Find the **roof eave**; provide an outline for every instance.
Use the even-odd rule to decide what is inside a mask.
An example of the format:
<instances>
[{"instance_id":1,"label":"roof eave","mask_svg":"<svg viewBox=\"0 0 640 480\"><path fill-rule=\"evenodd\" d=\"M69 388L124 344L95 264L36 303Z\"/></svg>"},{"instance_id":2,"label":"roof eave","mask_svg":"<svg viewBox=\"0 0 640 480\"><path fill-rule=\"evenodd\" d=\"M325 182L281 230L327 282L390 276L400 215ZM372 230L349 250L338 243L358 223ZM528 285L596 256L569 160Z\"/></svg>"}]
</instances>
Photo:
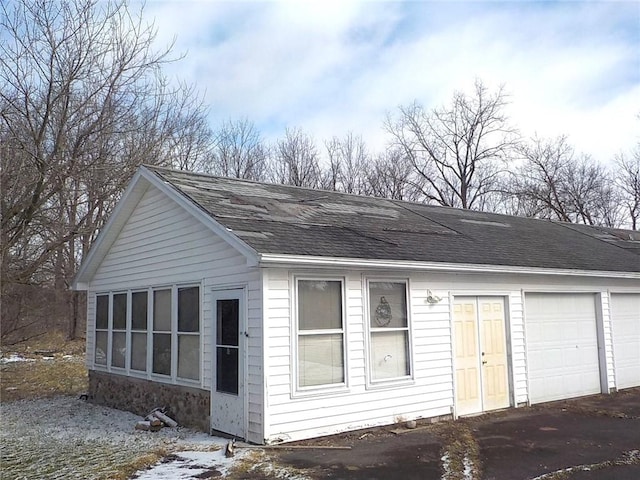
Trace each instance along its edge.
<instances>
[{"instance_id":1,"label":"roof eave","mask_svg":"<svg viewBox=\"0 0 640 480\"><path fill-rule=\"evenodd\" d=\"M142 165L135 174L120 199L77 272L71 285L71 290L88 290L91 279L106 254L118 235L123 225L126 220L146 191L151 186L156 187L192 215L246 258L248 266L258 266L258 254L255 250L208 214L194 202L156 174Z\"/></svg>"},{"instance_id":2,"label":"roof eave","mask_svg":"<svg viewBox=\"0 0 640 480\"><path fill-rule=\"evenodd\" d=\"M528 274L566 276L597 277L632 279L640 279L640 272L630 272L608 271L551 268L499 265L470 264L438 262L428 262L378 259L368 259L333 257L275 254L260 254L259 259L259 265L264 267L275 266L295 266L329 268L397 269L416 271L431 271L465 273L492 273L515 274Z\"/></svg>"}]
</instances>

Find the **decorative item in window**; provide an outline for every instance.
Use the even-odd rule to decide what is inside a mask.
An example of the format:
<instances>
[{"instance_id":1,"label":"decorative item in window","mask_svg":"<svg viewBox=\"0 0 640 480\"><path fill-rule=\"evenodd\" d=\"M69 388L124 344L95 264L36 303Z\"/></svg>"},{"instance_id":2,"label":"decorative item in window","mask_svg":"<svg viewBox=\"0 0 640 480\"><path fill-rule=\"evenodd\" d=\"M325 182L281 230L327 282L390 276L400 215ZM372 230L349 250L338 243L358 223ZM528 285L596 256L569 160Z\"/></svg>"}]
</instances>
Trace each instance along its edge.
<instances>
[{"instance_id":1,"label":"decorative item in window","mask_svg":"<svg viewBox=\"0 0 640 480\"><path fill-rule=\"evenodd\" d=\"M389 325L392 319L391 307L388 302L384 296L380 297L380 302L376 309L375 314L375 321L378 326L383 327Z\"/></svg>"}]
</instances>

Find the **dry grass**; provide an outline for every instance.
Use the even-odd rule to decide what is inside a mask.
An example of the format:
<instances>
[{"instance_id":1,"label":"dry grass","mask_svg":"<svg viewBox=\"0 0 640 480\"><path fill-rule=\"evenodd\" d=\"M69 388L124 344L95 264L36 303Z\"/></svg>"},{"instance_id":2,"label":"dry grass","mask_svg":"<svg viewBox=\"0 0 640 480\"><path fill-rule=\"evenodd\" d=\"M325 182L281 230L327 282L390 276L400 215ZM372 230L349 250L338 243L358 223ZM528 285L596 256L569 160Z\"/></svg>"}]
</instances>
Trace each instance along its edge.
<instances>
[{"instance_id":1,"label":"dry grass","mask_svg":"<svg viewBox=\"0 0 640 480\"><path fill-rule=\"evenodd\" d=\"M0 366L0 401L4 402L32 398L48 397L58 395L77 395L87 391L88 383L87 371L84 362L84 340L66 341L61 334L55 333L49 336L18 345L12 346L2 351L4 357L16 354L24 357L26 361L6 363Z\"/></svg>"}]
</instances>

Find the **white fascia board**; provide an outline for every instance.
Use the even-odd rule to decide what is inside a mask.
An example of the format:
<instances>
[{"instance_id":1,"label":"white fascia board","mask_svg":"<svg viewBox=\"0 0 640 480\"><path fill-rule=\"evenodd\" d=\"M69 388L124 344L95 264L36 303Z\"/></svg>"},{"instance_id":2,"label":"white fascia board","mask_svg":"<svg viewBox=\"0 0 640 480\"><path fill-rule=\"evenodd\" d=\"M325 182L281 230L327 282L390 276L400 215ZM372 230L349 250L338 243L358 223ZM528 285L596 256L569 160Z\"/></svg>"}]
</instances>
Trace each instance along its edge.
<instances>
[{"instance_id":1,"label":"white fascia board","mask_svg":"<svg viewBox=\"0 0 640 480\"><path fill-rule=\"evenodd\" d=\"M400 269L416 271L433 271L473 273L507 273L564 276L599 277L633 279L640 279L640 273L632 272L602 271L566 269L493 265L406 261L328 257L274 254L261 254L259 258L259 266L294 266L317 267L383 269Z\"/></svg>"},{"instance_id":2,"label":"white fascia board","mask_svg":"<svg viewBox=\"0 0 640 480\"><path fill-rule=\"evenodd\" d=\"M164 181L154 173L149 170L145 167L141 166L139 171L143 177L192 215L203 224L246 258L248 266L257 266L259 255L255 250L242 240L229 229L214 219L200 207L181 193L169 183Z\"/></svg>"},{"instance_id":3,"label":"white fascia board","mask_svg":"<svg viewBox=\"0 0 640 480\"><path fill-rule=\"evenodd\" d=\"M147 181L143 180L139 169L134 175L122 195L90 249L77 272L71 284L71 289L81 291L88 290L90 278L93 274L120 232L123 225L118 225L121 220L129 216L146 191L149 185Z\"/></svg>"}]
</instances>

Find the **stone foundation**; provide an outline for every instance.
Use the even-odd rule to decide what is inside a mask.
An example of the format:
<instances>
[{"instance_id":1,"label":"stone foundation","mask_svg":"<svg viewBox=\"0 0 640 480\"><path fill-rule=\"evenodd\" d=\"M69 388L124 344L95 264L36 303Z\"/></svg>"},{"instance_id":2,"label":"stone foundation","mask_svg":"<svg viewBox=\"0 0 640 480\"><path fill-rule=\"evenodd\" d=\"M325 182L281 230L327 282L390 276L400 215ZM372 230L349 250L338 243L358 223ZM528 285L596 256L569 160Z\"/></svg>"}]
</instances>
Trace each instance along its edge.
<instances>
[{"instance_id":1,"label":"stone foundation","mask_svg":"<svg viewBox=\"0 0 640 480\"><path fill-rule=\"evenodd\" d=\"M210 392L202 389L161 383L130 377L89 370L89 398L91 402L130 412L144 416L157 407L165 407L169 416L177 421L179 425L210 433Z\"/></svg>"}]
</instances>

